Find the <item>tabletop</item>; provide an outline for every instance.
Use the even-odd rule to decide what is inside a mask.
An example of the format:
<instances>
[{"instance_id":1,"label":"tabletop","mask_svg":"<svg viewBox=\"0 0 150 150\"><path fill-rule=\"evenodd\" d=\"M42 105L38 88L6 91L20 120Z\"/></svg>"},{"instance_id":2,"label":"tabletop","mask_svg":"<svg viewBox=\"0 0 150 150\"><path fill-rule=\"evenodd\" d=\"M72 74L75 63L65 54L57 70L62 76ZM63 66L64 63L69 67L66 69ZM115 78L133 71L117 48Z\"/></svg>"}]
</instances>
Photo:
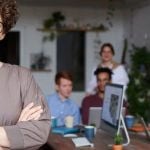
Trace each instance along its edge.
<instances>
[{"instance_id":1,"label":"tabletop","mask_svg":"<svg viewBox=\"0 0 150 150\"><path fill-rule=\"evenodd\" d=\"M112 144L113 139L110 135L103 131L98 130L95 137L93 141L94 145L94 147L84 147L76 148L71 139L70 138L66 138L62 136L57 134L52 134L52 132L49 136L47 144L50 147L47 149L52 150L108 150L113 149L108 145ZM150 146L150 140L149 142L146 138L146 136L137 134L135 133L130 133L130 139L131 141L129 145L124 147L124 150L148 150Z\"/></svg>"}]
</instances>

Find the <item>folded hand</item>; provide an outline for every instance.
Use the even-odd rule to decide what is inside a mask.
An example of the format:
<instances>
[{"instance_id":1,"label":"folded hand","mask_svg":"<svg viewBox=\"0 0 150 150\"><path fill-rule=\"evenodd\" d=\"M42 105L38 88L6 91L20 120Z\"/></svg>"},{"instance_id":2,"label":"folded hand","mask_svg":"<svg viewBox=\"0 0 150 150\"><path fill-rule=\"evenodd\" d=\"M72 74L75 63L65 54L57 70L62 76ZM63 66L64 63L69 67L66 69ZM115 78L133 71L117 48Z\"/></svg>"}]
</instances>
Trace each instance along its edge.
<instances>
[{"instance_id":1,"label":"folded hand","mask_svg":"<svg viewBox=\"0 0 150 150\"><path fill-rule=\"evenodd\" d=\"M34 103L31 103L27 105L22 111L19 119L18 122L25 121L34 120L38 120L40 118L42 111L43 113L43 108L42 110L41 106L34 106Z\"/></svg>"}]
</instances>

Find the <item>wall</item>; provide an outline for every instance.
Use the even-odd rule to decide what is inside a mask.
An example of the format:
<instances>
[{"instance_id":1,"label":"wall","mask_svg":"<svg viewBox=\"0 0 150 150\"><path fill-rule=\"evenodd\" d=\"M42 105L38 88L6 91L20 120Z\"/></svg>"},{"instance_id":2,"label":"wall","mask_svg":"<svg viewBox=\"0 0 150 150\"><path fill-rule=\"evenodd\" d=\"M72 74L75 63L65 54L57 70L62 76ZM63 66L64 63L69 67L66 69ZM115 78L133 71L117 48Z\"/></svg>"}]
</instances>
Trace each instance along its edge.
<instances>
[{"instance_id":1,"label":"wall","mask_svg":"<svg viewBox=\"0 0 150 150\"><path fill-rule=\"evenodd\" d=\"M143 7L138 8L134 10L133 15L133 26L132 24L133 32L133 42L138 46L146 46L150 48L150 21L149 17L150 11L150 2L149 4Z\"/></svg>"},{"instance_id":2,"label":"wall","mask_svg":"<svg viewBox=\"0 0 150 150\"><path fill-rule=\"evenodd\" d=\"M39 7L20 7L21 16L17 26L13 29L21 31L21 51L20 55L21 59L21 65L30 68L30 57L31 53L36 52L40 52L42 47L41 45L41 41L43 34L36 29L42 27L42 23L44 19L48 18L52 12L60 10L64 13L67 19L67 24L72 24L75 20L79 20L80 23L85 24L89 24L98 25L101 23L105 22L106 10L104 9L100 9L71 8ZM113 27L109 31L102 33L86 32L86 67L85 74L86 84L89 80L91 75L91 71L94 65L95 65L99 62L99 58L97 55L99 51L99 47L100 45L96 42L110 42L114 45L116 52L115 59L120 62L122 51L122 46L124 37L123 18L122 12L118 10L115 15L113 22ZM54 42L49 42L44 45L45 51L48 55L50 55L52 59L51 68L52 72L32 72L35 78L42 89L45 95L52 93L54 90L54 82L53 82L56 71L56 53L57 55L56 46L56 41L52 41ZM81 101L85 94L83 90L80 92L73 92L72 97L80 106Z\"/></svg>"}]
</instances>

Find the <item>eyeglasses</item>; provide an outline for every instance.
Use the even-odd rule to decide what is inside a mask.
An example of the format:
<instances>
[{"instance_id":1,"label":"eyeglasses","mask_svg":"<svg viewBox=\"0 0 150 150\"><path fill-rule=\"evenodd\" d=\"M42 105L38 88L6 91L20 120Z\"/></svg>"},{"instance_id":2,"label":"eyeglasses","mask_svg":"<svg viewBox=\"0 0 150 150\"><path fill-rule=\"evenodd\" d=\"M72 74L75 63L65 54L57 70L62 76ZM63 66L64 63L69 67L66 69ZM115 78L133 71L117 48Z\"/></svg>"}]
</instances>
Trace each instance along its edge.
<instances>
[{"instance_id":1,"label":"eyeglasses","mask_svg":"<svg viewBox=\"0 0 150 150\"><path fill-rule=\"evenodd\" d=\"M0 33L2 33L3 29L3 24L4 23L0 22Z\"/></svg>"}]
</instances>

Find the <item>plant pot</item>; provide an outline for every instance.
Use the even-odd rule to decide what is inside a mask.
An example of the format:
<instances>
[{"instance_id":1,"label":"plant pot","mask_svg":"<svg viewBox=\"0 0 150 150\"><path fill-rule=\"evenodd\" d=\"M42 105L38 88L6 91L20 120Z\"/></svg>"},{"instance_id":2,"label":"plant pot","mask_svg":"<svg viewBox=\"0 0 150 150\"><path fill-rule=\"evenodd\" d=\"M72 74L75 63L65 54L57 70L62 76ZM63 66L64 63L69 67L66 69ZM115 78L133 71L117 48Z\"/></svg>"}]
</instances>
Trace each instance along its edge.
<instances>
[{"instance_id":1,"label":"plant pot","mask_svg":"<svg viewBox=\"0 0 150 150\"><path fill-rule=\"evenodd\" d=\"M113 145L113 149L111 150L123 150L123 146L121 145Z\"/></svg>"}]
</instances>

